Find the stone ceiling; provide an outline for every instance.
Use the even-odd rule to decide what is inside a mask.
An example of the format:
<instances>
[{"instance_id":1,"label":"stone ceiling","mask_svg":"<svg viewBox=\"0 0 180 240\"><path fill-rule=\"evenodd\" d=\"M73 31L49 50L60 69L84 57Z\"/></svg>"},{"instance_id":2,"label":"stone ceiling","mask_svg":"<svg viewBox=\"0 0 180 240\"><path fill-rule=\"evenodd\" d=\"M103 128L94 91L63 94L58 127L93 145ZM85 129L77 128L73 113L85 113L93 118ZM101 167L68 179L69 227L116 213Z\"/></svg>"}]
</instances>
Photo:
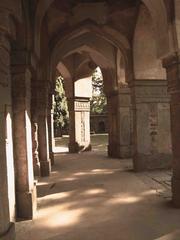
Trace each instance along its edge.
<instances>
[{"instance_id":1,"label":"stone ceiling","mask_svg":"<svg viewBox=\"0 0 180 240\"><path fill-rule=\"evenodd\" d=\"M115 29L119 31L124 35L131 41L133 34L137 16L139 7L139 0L130 0L122 1L114 0L100 1L102 0L97 1L83 0L85 1L79 0L71 0L67 1L63 0L55 0L49 9L46 15L46 19L48 30L48 34L51 40L57 36L61 32L66 31L83 22L87 20L90 20L99 25L106 25Z\"/></svg>"}]
</instances>

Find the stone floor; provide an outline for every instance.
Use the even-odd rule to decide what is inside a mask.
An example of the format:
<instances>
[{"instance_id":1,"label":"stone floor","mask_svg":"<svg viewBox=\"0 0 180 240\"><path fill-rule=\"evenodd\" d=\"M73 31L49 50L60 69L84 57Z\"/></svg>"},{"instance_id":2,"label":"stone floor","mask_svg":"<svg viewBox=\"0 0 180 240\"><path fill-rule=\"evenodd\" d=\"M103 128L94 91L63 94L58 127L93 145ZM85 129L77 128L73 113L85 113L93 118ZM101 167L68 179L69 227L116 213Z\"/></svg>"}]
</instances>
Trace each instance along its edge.
<instances>
[{"instance_id":1,"label":"stone floor","mask_svg":"<svg viewBox=\"0 0 180 240\"><path fill-rule=\"evenodd\" d=\"M56 154L55 163L51 177L47 178L42 178L38 184L38 212L36 218L32 221L20 222L16 224L16 240L180 240L180 234L178 230L180 227L180 210L172 208L170 200L170 183L171 173L167 171L160 171L140 173L134 173L132 170L132 160L109 159L104 151L76 154Z\"/></svg>"}]
</instances>

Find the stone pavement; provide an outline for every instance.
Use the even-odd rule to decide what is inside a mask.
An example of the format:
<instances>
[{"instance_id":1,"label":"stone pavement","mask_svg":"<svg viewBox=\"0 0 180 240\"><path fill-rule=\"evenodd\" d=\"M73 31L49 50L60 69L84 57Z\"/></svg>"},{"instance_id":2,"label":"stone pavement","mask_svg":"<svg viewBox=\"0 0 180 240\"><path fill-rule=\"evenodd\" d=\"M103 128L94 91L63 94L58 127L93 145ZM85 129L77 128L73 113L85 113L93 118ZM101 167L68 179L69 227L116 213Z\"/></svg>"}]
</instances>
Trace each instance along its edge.
<instances>
[{"instance_id":1,"label":"stone pavement","mask_svg":"<svg viewBox=\"0 0 180 240\"><path fill-rule=\"evenodd\" d=\"M172 208L169 198L170 181L171 175L169 171L159 171L140 173L136 173L132 171L132 160L127 160L111 159L107 157L105 152L87 152L79 154L56 154L55 159L55 165L52 173L49 178L42 178L38 184L38 210L37 217L32 221L22 222L16 223L16 240L180 240L180 234L176 232L180 227L180 210Z\"/></svg>"},{"instance_id":2,"label":"stone pavement","mask_svg":"<svg viewBox=\"0 0 180 240\"><path fill-rule=\"evenodd\" d=\"M155 170L157 171L152 171L140 173L139 176L142 181L152 189L154 189L158 195L164 198L164 199L171 200L172 195L171 190L171 182L172 172L167 170Z\"/></svg>"}]
</instances>

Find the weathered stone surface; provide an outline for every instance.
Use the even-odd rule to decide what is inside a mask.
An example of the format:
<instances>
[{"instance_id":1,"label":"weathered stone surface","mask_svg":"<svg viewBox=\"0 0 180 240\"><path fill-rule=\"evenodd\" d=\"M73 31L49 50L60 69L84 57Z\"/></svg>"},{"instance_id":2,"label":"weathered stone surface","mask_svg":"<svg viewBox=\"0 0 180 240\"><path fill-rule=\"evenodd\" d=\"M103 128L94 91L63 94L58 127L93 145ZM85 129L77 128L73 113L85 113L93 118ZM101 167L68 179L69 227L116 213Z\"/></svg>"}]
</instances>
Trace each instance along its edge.
<instances>
[{"instance_id":1,"label":"weathered stone surface","mask_svg":"<svg viewBox=\"0 0 180 240\"><path fill-rule=\"evenodd\" d=\"M38 88L39 92L38 99L38 127L39 125L38 132L39 152L39 156L40 166L41 176L46 177L44 176L49 176L51 171L51 161L49 157L49 145L48 126L48 112L47 114L48 108L48 88L47 84L42 84L44 83L40 82Z\"/></svg>"},{"instance_id":2,"label":"weathered stone surface","mask_svg":"<svg viewBox=\"0 0 180 240\"><path fill-rule=\"evenodd\" d=\"M34 184L33 166L32 151L32 138L31 133L32 133L30 117L31 115L30 110L31 99L30 90L31 78L31 74L29 70L22 67L22 70L18 65L18 68L14 67L13 70L12 86L13 108L13 119L14 149L14 153L16 169L16 188L17 210L18 208L17 215L20 218L24 218L31 219L33 215L33 211L36 207L36 198L32 198L26 197L28 192L28 196L29 196L36 191ZM18 84L18 88L16 87ZM31 212L31 214L28 213Z\"/></svg>"},{"instance_id":3,"label":"weathered stone surface","mask_svg":"<svg viewBox=\"0 0 180 240\"><path fill-rule=\"evenodd\" d=\"M170 129L170 106L169 104L170 98L167 92L167 84L165 80L136 80L133 88L134 94L134 98L133 102L134 106L133 110L134 134L134 166L137 171L141 170L159 168L167 168L171 167L171 157L172 157Z\"/></svg>"},{"instance_id":4,"label":"weathered stone surface","mask_svg":"<svg viewBox=\"0 0 180 240\"><path fill-rule=\"evenodd\" d=\"M37 108L38 92L36 88L36 83L35 79L32 79L31 86L31 94L32 92L31 99L31 115L32 133L32 145L33 163L34 175L36 176L40 176L40 168L39 155L39 151L38 146L39 148L38 137L38 112Z\"/></svg>"},{"instance_id":5,"label":"weathered stone surface","mask_svg":"<svg viewBox=\"0 0 180 240\"><path fill-rule=\"evenodd\" d=\"M91 150L90 137L90 105L89 98L77 98L73 99L69 99L68 101L70 118L70 126L69 131L70 135L69 150L71 152L86 151Z\"/></svg>"},{"instance_id":6,"label":"weathered stone surface","mask_svg":"<svg viewBox=\"0 0 180 240\"><path fill-rule=\"evenodd\" d=\"M180 194L179 190L180 186L180 150L179 146L180 136L180 127L179 123L180 119L180 106L179 102L180 96L180 80L179 82L180 76L180 57L179 52L175 52L174 54L169 56L163 60L163 64L167 71L168 87L171 97L171 130L172 134L173 154L173 159L172 164L173 168L172 187L172 191L173 195L172 199L175 207L180 207Z\"/></svg>"},{"instance_id":7,"label":"weathered stone surface","mask_svg":"<svg viewBox=\"0 0 180 240\"><path fill-rule=\"evenodd\" d=\"M1 235L0 233L0 239L3 240L15 240L15 224L14 223L10 223L9 226L9 227L6 232Z\"/></svg>"},{"instance_id":8,"label":"weathered stone surface","mask_svg":"<svg viewBox=\"0 0 180 240\"><path fill-rule=\"evenodd\" d=\"M6 17L7 13L2 16L0 11L0 19L2 20L0 24L0 60L1 64L0 71L0 129L0 184L1 188L0 193L0 239L10 240L14 238L14 223L12 223L15 219L15 186L14 171L15 173L14 164L13 147L12 124L12 108L11 89L10 66L10 42L7 36L8 29L6 29L6 25L2 25L6 23L8 27L8 18ZM2 26L5 27L2 32Z\"/></svg>"},{"instance_id":9,"label":"weathered stone surface","mask_svg":"<svg viewBox=\"0 0 180 240\"><path fill-rule=\"evenodd\" d=\"M54 124L53 120L54 114L53 106L54 102L54 97L51 92L49 97L48 114L48 129L49 145L49 156L51 161L51 165L54 165L55 161L54 163L54 148L55 144L54 135Z\"/></svg>"},{"instance_id":10,"label":"weathered stone surface","mask_svg":"<svg viewBox=\"0 0 180 240\"><path fill-rule=\"evenodd\" d=\"M119 128L120 126L119 132L120 130L120 153L119 157L122 158L131 158L132 156L132 109L131 100L130 89L126 87L125 88L121 88L119 91L119 113L120 117L119 118L120 124Z\"/></svg>"}]
</instances>

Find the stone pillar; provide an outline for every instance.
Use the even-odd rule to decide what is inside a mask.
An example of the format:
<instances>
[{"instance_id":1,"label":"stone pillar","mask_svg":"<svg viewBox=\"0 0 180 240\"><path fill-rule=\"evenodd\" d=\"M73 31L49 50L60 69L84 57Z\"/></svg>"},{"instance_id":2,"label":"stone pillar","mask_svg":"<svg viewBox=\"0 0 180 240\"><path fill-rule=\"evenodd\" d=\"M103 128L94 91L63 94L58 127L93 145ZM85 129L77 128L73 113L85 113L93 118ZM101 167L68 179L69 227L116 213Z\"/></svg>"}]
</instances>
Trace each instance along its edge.
<instances>
[{"instance_id":1,"label":"stone pillar","mask_svg":"<svg viewBox=\"0 0 180 240\"><path fill-rule=\"evenodd\" d=\"M12 117L11 108L12 103L11 98L11 88L10 65L10 46L9 37L7 37L7 33L1 30L6 28L6 24L8 19L8 12L0 12L0 17L1 21L0 25L0 187L0 240L15 240L15 230L13 221L15 217L15 193L14 170L13 148L12 139L12 122L11 124ZM1 27L2 23L2 29Z\"/></svg>"},{"instance_id":2,"label":"stone pillar","mask_svg":"<svg viewBox=\"0 0 180 240\"><path fill-rule=\"evenodd\" d=\"M109 132L108 152L108 156L118 158L120 155L120 135L119 128L120 130L119 113L119 101L118 97L119 95L118 91L114 91L112 92L107 94L107 102L108 112Z\"/></svg>"},{"instance_id":3,"label":"stone pillar","mask_svg":"<svg viewBox=\"0 0 180 240\"><path fill-rule=\"evenodd\" d=\"M12 86L13 108L13 128L14 136L13 140L14 144L14 152L16 171L16 199L17 213L17 217L25 219L32 219L36 208L36 187L34 183L33 166L32 152L31 119L31 115L30 111L31 103L31 74L28 68L25 68L24 65L13 65L12 72Z\"/></svg>"},{"instance_id":4,"label":"stone pillar","mask_svg":"<svg viewBox=\"0 0 180 240\"><path fill-rule=\"evenodd\" d=\"M38 93L36 83L35 85L35 81L32 81L31 88L32 97L31 98L31 113L32 131L32 147L33 161L34 175L36 176L40 176L40 163L39 158L38 145L39 147L38 140L38 114L37 97Z\"/></svg>"},{"instance_id":5,"label":"stone pillar","mask_svg":"<svg viewBox=\"0 0 180 240\"><path fill-rule=\"evenodd\" d=\"M48 114L48 128L49 144L49 154L51 161L51 165L54 165L54 149L55 145L54 134L54 112L53 107L54 99L54 95L51 94L49 97L49 101Z\"/></svg>"},{"instance_id":6,"label":"stone pillar","mask_svg":"<svg viewBox=\"0 0 180 240\"><path fill-rule=\"evenodd\" d=\"M47 115L48 107L48 93L45 81L44 83L40 84L38 88L39 95L38 102L38 107L39 111L38 118L38 127L39 125L38 131L39 151L40 166L41 172L41 176L46 177L44 176L49 176L51 171L51 161L49 157L49 146L48 127L48 117L47 119L48 113Z\"/></svg>"},{"instance_id":7,"label":"stone pillar","mask_svg":"<svg viewBox=\"0 0 180 240\"><path fill-rule=\"evenodd\" d=\"M69 152L71 153L75 153L79 152L79 146L77 142L76 141L75 124L75 117L74 98L68 98L67 100L68 104L69 118Z\"/></svg>"},{"instance_id":8,"label":"stone pillar","mask_svg":"<svg viewBox=\"0 0 180 240\"><path fill-rule=\"evenodd\" d=\"M123 159L124 158L131 158L132 156L132 111L131 100L130 89L126 86L122 86L119 90L119 123L120 141L119 157Z\"/></svg>"},{"instance_id":9,"label":"stone pillar","mask_svg":"<svg viewBox=\"0 0 180 240\"><path fill-rule=\"evenodd\" d=\"M175 208L176 207L180 208L180 53L178 52L179 53L174 53L174 55L170 56L165 59L164 58L163 64L167 71L168 87L171 97L170 106L171 104L171 124L172 142L173 158L172 165L173 169L172 186L172 197Z\"/></svg>"},{"instance_id":10,"label":"stone pillar","mask_svg":"<svg viewBox=\"0 0 180 240\"><path fill-rule=\"evenodd\" d=\"M91 150L90 137L90 103L89 98L70 98L72 99L68 99L69 117L69 133L70 137L69 146L69 152L73 153L81 151L86 151Z\"/></svg>"},{"instance_id":11,"label":"stone pillar","mask_svg":"<svg viewBox=\"0 0 180 240\"><path fill-rule=\"evenodd\" d=\"M140 171L149 169L166 168L171 167L171 148L170 125L170 111L169 96L167 92L167 80L150 80L135 80L131 90L133 94L132 96L133 112L133 154L134 168L136 171Z\"/></svg>"}]
</instances>

